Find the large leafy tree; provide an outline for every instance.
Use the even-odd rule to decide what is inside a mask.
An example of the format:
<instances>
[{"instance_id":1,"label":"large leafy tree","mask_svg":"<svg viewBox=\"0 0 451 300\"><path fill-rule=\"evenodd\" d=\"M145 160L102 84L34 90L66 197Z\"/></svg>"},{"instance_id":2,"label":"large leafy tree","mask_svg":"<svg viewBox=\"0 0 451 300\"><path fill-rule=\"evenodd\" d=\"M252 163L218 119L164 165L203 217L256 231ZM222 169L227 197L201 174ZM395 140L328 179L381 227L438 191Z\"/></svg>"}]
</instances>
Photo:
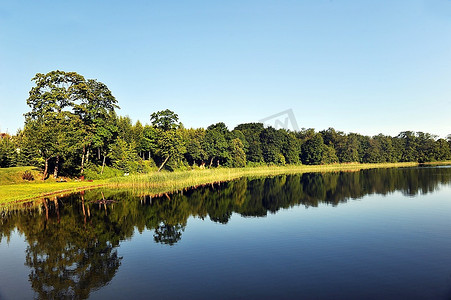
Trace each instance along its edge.
<instances>
[{"instance_id":1,"label":"large leafy tree","mask_svg":"<svg viewBox=\"0 0 451 300\"><path fill-rule=\"evenodd\" d=\"M449 145L445 139L438 139L434 144L434 156L435 160L440 161L447 160L451 159L451 150Z\"/></svg>"},{"instance_id":2,"label":"large leafy tree","mask_svg":"<svg viewBox=\"0 0 451 300\"><path fill-rule=\"evenodd\" d=\"M227 139L229 132L227 128L224 123L219 123L208 126L206 132L203 147L210 161L209 166L211 167L215 159L217 166L224 164L230 159L229 144Z\"/></svg>"},{"instance_id":3,"label":"large leafy tree","mask_svg":"<svg viewBox=\"0 0 451 300\"><path fill-rule=\"evenodd\" d=\"M236 139L231 140L230 148L231 164L232 167L237 167L241 168L246 166L246 157L243 144L239 138L234 138Z\"/></svg>"},{"instance_id":4,"label":"large leafy tree","mask_svg":"<svg viewBox=\"0 0 451 300\"><path fill-rule=\"evenodd\" d=\"M31 89L27 103L32 110L25 114L26 119L25 130L40 153L44 164L44 179L47 175L49 162L53 162L54 168L54 176L57 177L61 160L68 157L76 157L78 151L82 149L81 169L83 173L84 164L89 158L89 149L98 148L99 157L103 148L104 160L108 143L112 141L115 129L111 120L115 117L114 109L118 108L116 100L105 84L92 79L87 80L81 75L74 72L66 72L57 70L44 74L39 73L32 79L36 85Z\"/></svg>"},{"instance_id":5,"label":"large leafy tree","mask_svg":"<svg viewBox=\"0 0 451 300\"><path fill-rule=\"evenodd\" d=\"M168 109L165 110L156 112L155 112L151 114L151 122L154 127L162 129L163 131L174 130L180 127L181 124L179 122L178 115L172 111Z\"/></svg>"},{"instance_id":6,"label":"large leafy tree","mask_svg":"<svg viewBox=\"0 0 451 300\"><path fill-rule=\"evenodd\" d=\"M296 137L294 133L283 129L279 129L280 134L283 136L282 149L281 149L287 163L290 164L298 164L300 160L301 148L300 142Z\"/></svg>"},{"instance_id":7,"label":"large leafy tree","mask_svg":"<svg viewBox=\"0 0 451 300\"><path fill-rule=\"evenodd\" d=\"M285 164L285 158L282 153L282 149L284 141L284 137L281 132L272 127L268 127L261 131L260 136L261 146L263 157L265 162L271 164Z\"/></svg>"},{"instance_id":8,"label":"large leafy tree","mask_svg":"<svg viewBox=\"0 0 451 300\"><path fill-rule=\"evenodd\" d=\"M311 164L316 165L321 163L323 158L323 151L325 150L322 136L320 133L316 133L302 145L302 163L307 164Z\"/></svg>"},{"instance_id":9,"label":"large leafy tree","mask_svg":"<svg viewBox=\"0 0 451 300\"><path fill-rule=\"evenodd\" d=\"M86 81L86 91L85 95L72 104L74 112L83 122L84 135L81 141L83 149L81 167L81 173L83 173L84 167L84 163L88 161L89 157L89 152L93 149L97 149L98 159L103 155L103 162L102 166L104 166L107 153L108 145L112 143L118 130L114 120L116 118L115 109L118 109L117 100L105 84L96 80L90 79Z\"/></svg>"},{"instance_id":10,"label":"large leafy tree","mask_svg":"<svg viewBox=\"0 0 451 300\"><path fill-rule=\"evenodd\" d=\"M264 129L263 123L244 123L246 124L241 124L235 127L235 130L239 130L243 135L246 141L242 141L245 148L246 157L248 161L253 162L259 163L264 161L263 156L262 148L261 147L260 134Z\"/></svg>"},{"instance_id":11,"label":"large leafy tree","mask_svg":"<svg viewBox=\"0 0 451 300\"><path fill-rule=\"evenodd\" d=\"M35 86L30 90L27 102L31 109L31 111L25 114L26 120L26 129L28 125L30 137L34 139L34 143L40 151L44 165L44 179L46 178L50 159L54 159L54 174L58 176L58 167L60 160L62 150L67 146L66 141L63 139L62 132L69 132L68 128L65 128L67 117L71 119L69 110L74 107L75 102L86 99L88 92L88 88L84 77L74 72L54 71L45 74L39 73L31 80L35 82Z\"/></svg>"},{"instance_id":12,"label":"large leafy tree","mask_svg":"<svg viewBox=\"0 0 451 300\"><path fill-rule=\"evenodd\" d=\"M184 131L184 137L186 149L185 157L190 164L197 164L202 166L205 164L205 160L208 159L207 154L203 146L206 132L204 129L200 128L201 129L189 129Z\"/></svg>"},{"instance_id":13,"label":"large leafy tree","mask_svg":"<svg viewBox=\"0 0 451 300\"><path fill-rule=\"evenodd\" d=\"M87 98L88 88L86 81L83 76L73 72L66 72L57 70L44 74L39 73L31 80L35 82L35 85L29 93L29 97L27 100L27 104L31 107L31 111L24 115L29 119L39 120L43 118L52 117L60 113L67 107L73 107L75 102Z\"/></svg>"},{"instance_id":14,"label":"large leafy tree","mask_svg":"<svg viewBox=\"0 0 451 300\"><path fill-rule=\"evenodd\" d=\"M157 145L155 153L162 161L158 169L159 172L171 158L178 162L186 151L186 149L182 135L180 131L181 125L178 120L178 115L167 109L165 110L156 112L151 114L151 118L150 118L153 128L154 126L157 139Z\"/></svg>"},{"instance_id":15,"label":"large leafy tree","mask_svg":"<svg viewBox=\"0 0 451 300\"><path fill-rule=\"evenodd\" d=\"M398 140L401 152L401 158L400 160L405 162L412 161L418 161L419 156L417 151L418 149L418 141L417 137L413 131L404 131L399 134L396 138Z\"/></svg>"}]
</instances>

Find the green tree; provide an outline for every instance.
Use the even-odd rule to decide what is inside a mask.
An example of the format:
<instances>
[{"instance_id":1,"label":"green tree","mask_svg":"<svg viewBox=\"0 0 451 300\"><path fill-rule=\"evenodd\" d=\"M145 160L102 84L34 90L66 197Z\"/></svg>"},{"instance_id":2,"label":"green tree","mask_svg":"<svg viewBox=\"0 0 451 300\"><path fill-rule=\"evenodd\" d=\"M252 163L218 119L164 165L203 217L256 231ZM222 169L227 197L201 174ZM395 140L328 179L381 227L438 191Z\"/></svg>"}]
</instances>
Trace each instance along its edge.
<instances>
[{"instance_id":1,"label":"green tree","mask_svg":"<svg viewBox=\"0 0 451 300\"><path fill-rule=\"evenodd\" d=\"M0 167L3 168L11 167L16 166L17 162L17 156L16 147L14 143L12 138L9 136L5 136L7 137L0 138Z\"/></svg>"},{"instance_id":2,"label":"green tree","mask_svg":"<svg viewBox=\"0 0 451 300\"><path fill-rule=\"evenodd\" d=\"M202 128L198 129L189 129L184 131L184 138L186 146L186 150L185 157L192 166L193 164L204 165L204 161L208 158L207 154L204 148L203 148L206 131Z\"/></svg>"},{"instance_id":3,"label":"green tree","mask_svg":"<svg viewBox=\"0 0 451 300\"><path fill-rule=\"evenodd\" d=\"M173 159L174 161L179 162L183 157L186 151L186 148L182 136L181 131L173 129L165 131L161 129L157 128L157 132L158 136L156 154L163 160L158 169L160 172L169 159Z\"/></svg>"},{"instance_id":4,"label":"green tree","mask_svg":"<svg viewBox=\"0 0 451 300\"><path fill-rule=\"evenodd\" d=\"M368 163L375 163L384 162L386 161L384 157L382 147L380 141L380 139L374 138L368 140L368 147L365 152L363 159L363 162Z\"/></svg>"},{"instance_id":5,"label":"green tree","mask_svg":"<svg viewBox=\"0 0 451 300\"><path fill-rule=\"evenodd\" d=\"M236 139L231 140L230 150L231 158L231 166L234 167L245 167L246 165L246 156L244 151L244 147L240 139L238 138L234 138Z\"/></svg>"},{"instance_id":6,"label":"green tree","mask_svg":"<svg viewBox=\"0 0 451 300\"><path fill-rule=\"evenodd\" d=\"M87 90L84 97L72 104L74 112L82 121L82 128L78 129L83 132L80 142L82 145L81 173L83 173L85 162L88 163L90 151L97 149L97 160L100 161L102 154L103 158L102 165L102 171L105 164L109 144L111 144L116 136L118 130L114 120L116 119L115 110L119 108L116 98L104 83L89 78L86 82Z\"/></svg>"},{"instance_id":7,"label":"green tree","mask_svg":"<svg viewBox=\"0 0 451 300\"><path fill-rule=\"evenodd\" d=\"M112 162L114 167L123 171L127 173L133 172L137 170L137 162L139 158L135 149L134 145L127 142L121 138L117 138L114 144L110 145L109 153L109 157Z\"/></svg>"},{"instance_id":8,"label":"green tree","mask_svg":"<svg viewBox=\"0 0 451 300\"><path fill-rule=\"evenodd\" d=\"M35 146L32 141L33 139L28 136L25 132L25 130L19 130L15 138L17 146L18 151L17 166L34 166L38 167L42 164L39 163L40 154L38 150Z\"/></svg>"},{"instance_id":9,"label":"green tree","mask_svg":"<svg viewBox=\"0 0 451 300\"><path fill-rule=\"evenodd\" d=\"M156 112L155 112L151 114L151 122L154 127L162 129L164 131L174 130L180 127L179 118L178 120L178 115L172 111L168 109L165 110Z\"/></svg>"},{"instance_id":10,"label":"green tree","mask_svg":"<svg viewBox=\"0 0 451 300\"><path fill-rule=\"evenodd\" d=\"M451 153L450 144L444 139L438 139L434 144L434 156L435 160L439 161L450 160L451 158Z\"/></svg>"},{"instance_id":11,"label":"green tree","mask_svg":"<svg viewBox=\"0 0 451 300\"><path fill-rule=\"evenodd\" d=\"M435 139L438 137L428 133L418 132L416 133L417 145L418 161L421 162L435 161L435 154L434 156L435 148Z\"/></svg>"},{"instance_id":12,"label":"green tree","mask_svg":"<svg viewBox=\"0 0 451 300\"><path fill-rule=\"evenodd\" d=\"M241 124L235 127L234 131L239 130L243 135L246 141L247 142L242 141L245 148L246 157L248 161L253 162L259 163L264 161L260 138L260 134L264 129L263 123L244 123L246 124Z\"/></svg>"},{"instance_id":13,"label":"green tree","mask_svg":"<svg viewBox=\"0 0 451 300\"><path fill-rule=\"evenodd\" d=\"M226 136L228 135L228 131L224 123L219 123L208 126L206 131L203 146L210 162L209 165L212 166L214 160L216 159L217 166L224 164L230 159L229 146Z\"/></svg>"},{"instance_id":14,"label":"green tree","mask_svg":"<svg viewBox=\"0 0 451 300\"><path fill-rule=\"evenodd\" d=\"M294 133L283 129L279 129L280 134L281 133L283 137L282 148L281 150L284 157L286 161L286 163L291 164L297 164L300 162L301 146L300 142L297 138Z\"/></svg>"},{"instance_id":15,"label":"green tree","mask_svg":"<svg viewBox=\"0 0 451 300\"><path fill-rule=\"evenodd\" d=\"M316 133L301 146L301 156L302 162L303 164L316 165L321 163L323 158L324 144L322 136L320 133Z\"/></svg>"},{"instance_id":16,"label":"green tree","mask_svg":"<svg viewBox=\"0 0 451 300\"><path fill-rule=\"evenodd\" d=\"M330 164L337 163L339 162L338 158L336 154L335 148L331 145L325 145L324 144L322 154L321 164Z\"/></svg>"},{"instance_id":17,"label":"green tree","mask_svg":"<svg viewBox=\"0 0 451 300\"><path fill-rule=\"evenodd\" d=\"M178 115L168 109L152 113L150 118L152 125L155 129L156 141L156 148L155 153L160 159L161 163L158 170L160 172L171 157L176 162L181 160L186 151L186 149L181 131L180 132L181 124L178 120Z\"/></svg>"},{"instance_id":18,"label":"green tree","mask_svg":"<svg viewBox=\"0 0 451 300\"><path fill-rule=\"evenodd\" d=\"M279 131L272 127L266 127L260 134L260 138L261 146L263 157L265 162L269 164L279 164L283 165L285 162L285 158L282 159L281 156L283 156L282 152L282 148L284 141L283 135Z\"/></svg>"},{"instance_id":19,"label":"green tree","mask_svg":"<svg viewBox=\"0 0 451 300\"><path fill-rule=\"evenodd\" d=\"M67 108L72 108L75 102L86 98L88 88L87 87L84 77L74 72L54 71L45 74L38 73L33 79L35 86L31 89L27 102L31 109L31 111L25 114L26 120L26 126L34 133L30 136L36 140L32 142L39 148L44 164L44 179L46 178L50 159L54 159L54 175L58 176L58 168L64 149L68 146L62 135L69 132L69 128L65 128L68 122L66 118L72 119L70 111L64 110Z\"/></svg>"},{"instance_id":20,"label":"green tree","mask_svg":"<svg viewBox=\"0 0 451 300\"><path fill-rule=\"evenodd\" d=\"M153 154L154 156L157 150L157 143L159 130L156 128L152 126L146 124L143 129L143 138L141 142L141 148L148 154L147 156L150 161L151 158Z\"/></svg>"},{"instance_id":21,"label":"green tree","mask_svg":"<svg viewBox=\"0 0 451 300\"><path fill-rule=\"evenodd\" d=\"M417 150L418 150L418 141L415 132L409 131L405 131L400 133L397 137L401 150L401 156L400 161L407 162L411 162L418 161L419 157Z\"/></svg>"}]
</instances>

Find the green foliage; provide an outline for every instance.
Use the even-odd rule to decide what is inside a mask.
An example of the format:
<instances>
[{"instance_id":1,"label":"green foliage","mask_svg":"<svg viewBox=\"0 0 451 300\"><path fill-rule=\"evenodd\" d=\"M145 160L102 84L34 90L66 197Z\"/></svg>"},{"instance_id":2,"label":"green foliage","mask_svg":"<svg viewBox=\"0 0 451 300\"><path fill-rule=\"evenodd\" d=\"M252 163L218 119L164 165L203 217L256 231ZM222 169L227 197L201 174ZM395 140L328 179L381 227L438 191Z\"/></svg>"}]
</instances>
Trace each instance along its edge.
<instances>
[{"instance_id":1,"label":"green foliage","mask_svg":"<svg viewBox=\"0 0 451 300\"><path fill-rule=\"evenodd\" d=\"M237 167L241 168L246 166L246 156L244 151L244 147L240 139L236 138L231 141L230 150L231 160L231 164L229 164L233 167Z\"/></svg>"},{"instance_id":2,"label":"green foliage","mask_svg":"<svg viewBox=\"0 0 451 300\"><path fill-rule=\"evenodd\" d=\"M157 128L157 137L158 135L157 143L157 147L156 154L163 162L160 168L160 170L168 159L172 159L175 162L180 162L184 155L186 151L186 149L181 132L180 130L175 130L173 129L166 131L161 130L163 129Z\"/></svg>"},{"instance_id":3,"label":"green foliage","mask_svg":"<svg viewBox=\"0 0 451 300\"><path fill-rule=\"evenodd\" d=\"M282 166L286 164L286 161L284 155L281 153L277 153L275 164L280 165Z\"/></svg>"},{"instance_id":4,"label":"green foliage","mask_svg":"<svg viewBox=\"0 0 451 300\"><path fill-rule=\"evenodd\" d=\"M196 164L201 165L204 161L208 159L207 154L203 146L206 142L204 141L206 132L204 129L189 129L184 131L184 134L183 138L185 142L186 150L185 157L190 164Z\"/></svg>"},{"instance_id":5,"label":"green foliage","mask_svg":"<svg viewBox=\"0 0 451 300\"><path fill-rule=\"evenodd\" d=\"M210 161L210 166L212 166L215 160L217 166L224 164L230 160L229 145L227 139L229 133L223 122L208 126L205 135L204 142L202 146Z\"/></svg>"},{"instance_id":6,"label":"green foliage","mask_svg":"<svg viewBox=\"0 0 451 300\"><path fill-rule=\"evenodd\" d=\"M235 130L239 130L243 135L246 142L242 141L245 148L246 157L249 162L254 162L259 163L264 161L263 154L261 146L260 135L264 128L263 123L247 123L245 124L241 124L235 127Z\"/></svg>"},{"instance_id":7,"label":"green foliage","mask_svg":"<svg viewBox=\"0 0 451 300\"><path fill-rule=\"evenodd\" d=\"M134 145L127 143L124 139L118 138L114 144L110 145L109 153L108 157L112 160L113 167L123 171L123 172L128 173L137 172L139 169L139 165L138 161L141 159L137 155Z\"/></svg>"},{"instance_id":8,"label":"green foliage","mask_svg":"<svg viewBox=\"0 0 451 300\"><path fill-rule=\"evenodd\" d=\"M295 133L284 130L280 130L280 132L283 136L282 148L281 150L285 160L287 164L298 164L300 161L301 150L301 146L300 141L296 138Z\"/></svg>"},{"instance_id":9,"label":"green foliage","mask_svg":"<svg viewBox=\"0 0 451 300\"><path fill-rule=\"evenodd\" d=\"M442 139L438 139L434 144L434 148L433 149L434 153L434 157L436 161L440 161L449 160L451 159L451 148L449 144L446 140Z\"/></svg>"},{"instance_id":10,"label":"green foliage","mask_svg":"<svg viewBox=\"0 0 451 300\"><path fill-rule=\"evenodd\" d=\"M178 121L178 115L176 114L172 111L168 109L167 109L163 111L159 111L151 114L151 118L150 118L152 125L153 126L157 128L161 129L164 131L174 130L180 127L180 123Z\"/></svg>"},{"instance_id":11,"label":"green foliage","mask_svg":"<svg viewBox=\"0 0 451 300\"><path fill-rule=\"evenodd\" d=\"M331 145L324 145L323 143L323 148L322 155L321 164L331 164L338 163L339 161L338 156L337 158L336 152L333 146Z\"/></svg>"},{"instance_id":12,"label":"green foliage","mask_svg":"<svg viewBox=\"0 0 451 300\"><path fill-rule=\"evenodd\" d=\"M89 151L92 147L107 149L106 143L111 140L114 129L111 125L111 118L114 114L114 109L118 108L116 99L104 84L95 80L87 80L81 75L74 72L54 71L45 74L37 74L33 79L35 86L31 89L27 103L32 110L25 114L26 118L25 131L31 144L39 151L44 166L44 178L47 174L49 164L53 164L55 178L58 173L59 167L66 160L71 160L71 167L74 163L74 159L82 150L81 167L82 172L84 163L88 163ZM72 172L76 172L77 168L72 167Z\"/></svg>"},{"instance_id":13,"label":"green foliage","mask_svg":"<svg viewBox=\"0 0 451 300\"><path fill-rule=\"evenodd\" d=\"M105 84L96 80L88 79L74 72L67 72L56 70L43 75L39 73L32 79L34 83L27 100L30 110L25 115L26 119L24 128L15 136L0 140L0 167L34 165L44 170L44 179L51 171L57 177L59 172L74 176L82 175L86 166L103 167L112 166L125 172L150 172L158 166L158 170L165 168L169 170L188 169L198 166L237 166L269 164L281 165L288 164L320 164L360 162L364 163L399 162L426 162L451 159L451 134L446 141L428 133L405 131L394 137L379 135L370 137L352 133L346 134L331 128L317 133L314 129L304 129L295 133L284 129L264 128L263 123L247 123L238 125L231 132L223 122L210 125L205 129L185 129L180 122L177 114L168 109L152 113L150 119L151 125L144 125L137 121L134 125L130 118L117 115L115 109L119 108L117 100Z\"/></svg>"},{"instance_id":14,"label":"green foliage","mask_svg":"<svg viewBox=\"0 0 451 300\"><path fill-rule=\"evenodd\" d=\"M18 167L0 168L0 187L1 185L0 190L5 190L4 184L5 185L14 185L18 184L23 183L23 177L24 173L26 173L30 172L31 174L34 178L38 178L40 177L38 169L33 167L28 166L26 167ZM7 192L9 195L12 191Z\"/></svg>"},{"instance_id":15,"label":"green foliage","mask_svg":"<svg viewBox=\"0 0 451 300\"><path fill-rule=\"evenodd\" d=\"M301 155L303 164L311 164L316 165L321 163L323 159L323 151L325 150L325 146L321 134L317 133L312 136L312 137L302 144L302 148ZM330 154L328 153L326 157Z\"/></svg>"},{"instance_id":16,"label":"green foliage","mask_svg":"<svg viewBox=\"0 0 451 300\"><path fill-rule=\"evenodd\" d=\"M5 138L0 138L0 167L3 168L11 167L16 166L17 162L18 154L17 154L15 145L13 141L10 137L3 137Z\"/></svg>"},{"instance_id":17,"label":"green foliage","mask_svg":"<svg viewBox=\"0 0 451 300\"><path fill-rule=\"evenodd\" d=\"M84 173L85 179L97 180L123 176L124 172L125 171L117 169L107 166L105 166L102 174L102 168L103 167L92 164L86 168Z\"/></svg>"},{"instance_id":18,"label":"green foliage","mask_svg":"<svg viewBox=\"0 0 451 300\"><path fill-rule=\"evenodd\" d=\"M284 156L281 152L282 146L284 142L284 138L282 133L272 127L268 127L261 131L260 135L261 147L264 161L269 164L284 164L286 159L281 160L281 156Z\"/></svg>"}]
</instances>

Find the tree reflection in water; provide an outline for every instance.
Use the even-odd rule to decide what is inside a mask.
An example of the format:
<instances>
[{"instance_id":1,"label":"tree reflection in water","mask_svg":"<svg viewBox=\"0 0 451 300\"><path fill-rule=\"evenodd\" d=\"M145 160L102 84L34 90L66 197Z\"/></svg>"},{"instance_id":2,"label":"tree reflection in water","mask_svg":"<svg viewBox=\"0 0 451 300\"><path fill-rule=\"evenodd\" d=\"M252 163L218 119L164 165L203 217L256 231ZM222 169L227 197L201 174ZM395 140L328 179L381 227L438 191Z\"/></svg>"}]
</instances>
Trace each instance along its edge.
<instances>
[{"instance_id":1,"label":"tree reflection in water","mask_svg":"<svg viewBox=\"0 0 451 300\"><path fill-rule=\"evenodd\" d=\"M243 178L219 185L210 185L158 197L151 197L142 192L140 196L136 196L136 191L95 190L60 198L47 198L40 201L36 207L26 207L2 212L0 232L0 240L4 239L8 240L14 230L24 235L28 244L26 251L26 264L30 269L29 279L33 288L40 298L88 298L91 292L109 283L118 271L122 258L118 256L117 248L122 240L130 239L135 231L153 230L154 242L175 246L181 239L189 217L209 218L213 221L226 224L234 212L247 217L263 217L270 213L275 213L280 209L300 205L307 207L315 207L322 203L336 205L370 194L386 194L399 191L408 196L432 192L442 184L448 184L451 180L451 168L407 168L405 169L386 169L366 170L358 172L312 173L279 176L253 179Z\"/></svg>"}]
</instances>

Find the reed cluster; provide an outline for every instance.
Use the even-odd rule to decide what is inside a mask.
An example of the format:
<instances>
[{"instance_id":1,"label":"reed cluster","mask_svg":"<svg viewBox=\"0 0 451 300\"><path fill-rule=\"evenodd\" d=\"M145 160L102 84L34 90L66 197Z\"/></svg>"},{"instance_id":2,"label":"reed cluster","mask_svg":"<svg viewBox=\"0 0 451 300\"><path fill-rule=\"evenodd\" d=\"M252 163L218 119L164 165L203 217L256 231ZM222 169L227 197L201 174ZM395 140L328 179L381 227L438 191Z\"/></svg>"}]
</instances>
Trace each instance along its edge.
<instances>
[{"instance_id":1,"label":"reed cluster","mask_svg":"<svg viewBox=\"0 0 451 300\"><path fill-rule=\"evenodd\" d=\"M79 190L83 190L101 187L128 189L141 191L145 190L150 194L166 193L207 184L229 181L242 177L251 177L274 176L284 174L295 174L311 172L358 171L363 169L380 168L407 167L418 166L419 164L415 162L410 162L406 163L388 163L366 164L354 163L322 165L298 165L276 166L264 166L240 168L225 168L199 169L188 171L162 172L157 172L145 174L139 174L89 182L85 181L77 181L57 183L58 182L47 182L43 183L39 181L17 184L8 184L0 186L0 205L13 202L17 202L52 195L61 195L71 193Z\"/></svg>"}]
</instances>

